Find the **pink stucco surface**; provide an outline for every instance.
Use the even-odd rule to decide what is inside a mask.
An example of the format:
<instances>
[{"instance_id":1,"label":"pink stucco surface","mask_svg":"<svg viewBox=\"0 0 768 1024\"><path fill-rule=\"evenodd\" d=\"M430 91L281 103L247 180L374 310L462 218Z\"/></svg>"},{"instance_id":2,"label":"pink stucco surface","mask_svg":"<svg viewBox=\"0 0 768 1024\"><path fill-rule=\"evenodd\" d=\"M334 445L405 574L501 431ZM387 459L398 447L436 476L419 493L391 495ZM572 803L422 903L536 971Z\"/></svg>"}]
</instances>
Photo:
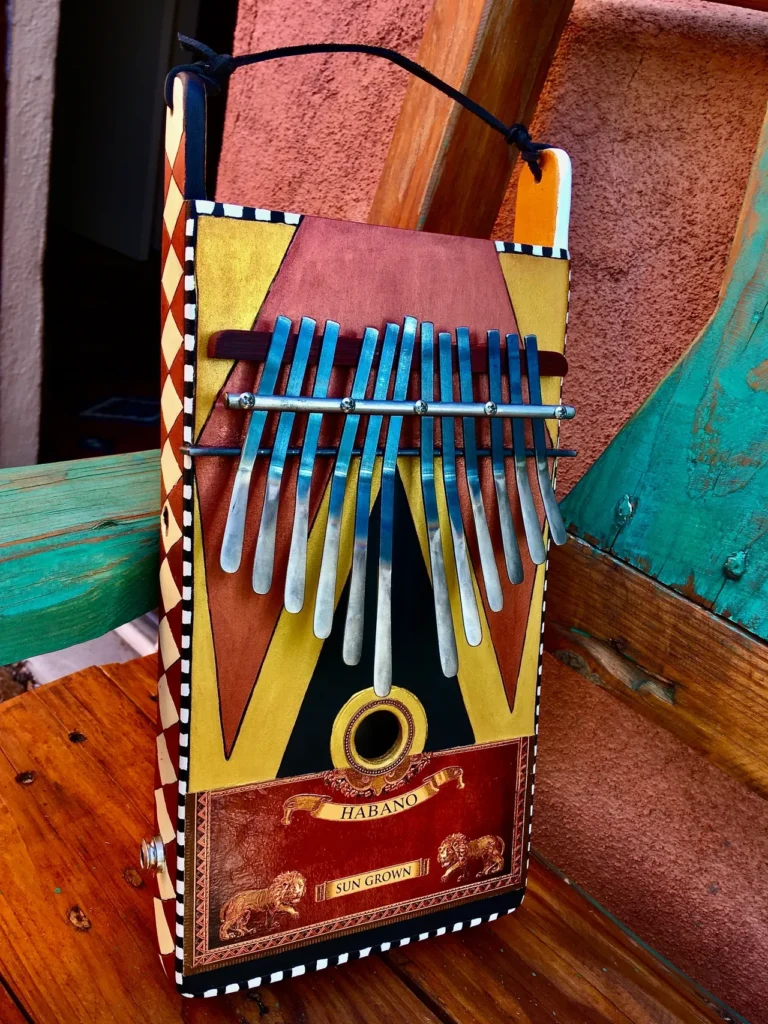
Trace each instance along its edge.
<instances>
[{"instance_id":1,"label":"pink stucco surface","mask_svg":"<svg viewBox=\"0 0 768 1024\"><path fill-rule=\"evenodd\" d=\"M573 259L567 397L580 411L565 437L580 449L580 458L559 468L561 494L575 483L696 335L713 311L768 95L768 14L696 0L577 0L532 126L534 134L570 151L574 168L571 248ZM551 860L649 943L756 1024L768 1021L768 806L682 744L548 656L545 662L534 843ZM404 73L360 56L310 57L237 73L231 87L218 189L219 199L361 220L366 219L406 84ZM310 0L241 0L235 52L315 39L381 42L415 57L431 0ZM496 224L495 237L512 238L512 187Z\"/></svg>"},{"instance_id":2,"label":"pink stucco surface","mask_svg":"<svg viewBox=\"0 0 768 1024\"><path fill-rule=\"evenodd\" d=\"M336 54L292 58L239 71L231 81L217 188L218 197L246 204L363 221L367 218L407 83L407 73L381 60L362 55ZM415 59L432 0L240 0L234 52L238 53L300 43L326 41L359 41L392 47Z\"/></svg>"}]
</instances>

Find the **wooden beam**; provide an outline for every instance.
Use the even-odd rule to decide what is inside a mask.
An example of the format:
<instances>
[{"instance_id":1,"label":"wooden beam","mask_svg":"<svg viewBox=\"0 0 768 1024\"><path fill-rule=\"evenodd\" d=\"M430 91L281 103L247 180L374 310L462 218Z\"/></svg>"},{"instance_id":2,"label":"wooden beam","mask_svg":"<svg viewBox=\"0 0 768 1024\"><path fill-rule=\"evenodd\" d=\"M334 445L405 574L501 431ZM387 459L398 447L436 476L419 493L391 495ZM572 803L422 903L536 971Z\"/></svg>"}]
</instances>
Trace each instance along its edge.
<instances>
[{"instance_id":1,"label":"wooden beam","mask_svg":"<svg viewBox=\"0 0 768 1024\"><path fill-rule=\"evenodd\" d=\"M372 223L488 238L507 188L516 152L496 132L425 83L415 79L410 81L369 217ZM436 0L425 30L417 61L485 106L505 123L529 122L574 0Z\"/></svg>"},{"instance_id":2,"label":"wooden beam","mask_svg":"<svg viewBox=\"0 0 768 1024\"><path fill-rule=\"evenodd\" d=\"M158 606L158 581L160 452L154 451L0 471L0 623L0 665L91 639Z\"/></svg>"},{"instance_id":3,"label":"wooden beam","mask_svg":"<svg viewBox=\"0 0 768 1024\"><path fill-rule=\"evenodd\" d=\"M551 550L547 601L545 647L555 657L704 754L712 762L765 797L768 790L768 645L586 542L571 538L564 547Z\"/></svg>"}]
</instances>

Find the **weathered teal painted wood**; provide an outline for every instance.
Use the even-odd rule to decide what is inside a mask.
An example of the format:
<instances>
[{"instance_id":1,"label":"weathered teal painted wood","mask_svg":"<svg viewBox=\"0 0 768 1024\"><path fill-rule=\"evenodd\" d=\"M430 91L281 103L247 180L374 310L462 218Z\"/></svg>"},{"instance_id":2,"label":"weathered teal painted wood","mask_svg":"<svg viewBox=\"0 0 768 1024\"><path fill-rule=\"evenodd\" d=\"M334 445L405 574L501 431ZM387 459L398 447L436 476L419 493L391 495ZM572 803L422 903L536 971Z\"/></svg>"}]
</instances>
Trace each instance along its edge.
<instances>
[{"instance_id":1,"label":"weathered teal painted wood","mask_svg":"<svg viewBox=\"0 0 768 1024\"><path fill-rule=\"evenodd\" d=\"M762 637L768 639L768 118L760 139L718 308L700 337L561 504L570 531Z\"/></svg>"},{"instance_id":2,"label":"weathered teal painted wood","mask_svg":"<svg viewBox=\"0 0 768 1024\"><path fill-rule=\"evenodd\" d=\"M159 451L11 469L0 470L0 665L94 638L158 605L159 494Z\"/></svg>"}]
</instances>

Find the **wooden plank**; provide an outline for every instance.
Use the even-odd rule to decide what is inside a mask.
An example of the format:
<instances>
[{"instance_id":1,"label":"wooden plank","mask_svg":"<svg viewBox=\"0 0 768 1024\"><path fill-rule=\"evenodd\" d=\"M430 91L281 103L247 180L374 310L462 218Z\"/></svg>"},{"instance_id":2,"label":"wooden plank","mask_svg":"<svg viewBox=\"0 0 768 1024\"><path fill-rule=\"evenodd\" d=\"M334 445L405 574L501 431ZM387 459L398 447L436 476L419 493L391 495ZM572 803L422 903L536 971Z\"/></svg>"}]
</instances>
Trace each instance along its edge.
<instances>
[{"instance_id":1,"label":"wooden plank","mask_svg":"<svg viewBox=\"0 0 768 1024\"><path fill-rule=\"evenodd\" d=\"M151 888L125 869L136 867L140 837L151 834L155 743L153 728L138 709L154 682L155 657L123 665L88 669L0 706L0 975L36 1024L72 1021L169 1024L260 1020L260 1006L270 1007L270 1020L360 1022L403 1020L436 1024L436 1018L385 964L364 961L348 970L330 970L248 997L183 1002L163 974L157 953ZM77 931L68 914L73 906L81 907L90 927ZM87 739L73 744L68 737L74 725ZM15 781L20 772L34 772L27 784ZM132 687L139 692L136 701L125 695ZM122 676L122 687L109 677Z\"/></svg>"},{"instance_id":2,"label":"wooden plank","mask_svg":"<svg viewBox=\"0 0 768 1024\"><path fill-rule=\"evenodd\" d=\"M26 1018L18 1008L0 977L0 1024L29 1024L29 1018Z\"/></svg>"},{"instance_id":3,"label":"wooden plank","mask_svg":"<svg viewBox=\"0 0 768 1024\"><path fill-rule=\"evenodd\" d=\"M155 658L150 657L126 664L88 670L0 705L0 976L35 1024L74 1020L120 1024L150 1020L162 1024L253 1024L267 1018L275 1024L369 1024L400 1020L419 1024L520 1021L698 1021L718 1020L695 990L629 939L549 870L534 862L529 893L521 910L490 927L469 929L426 943L414 942L382 958L376 956L258 990L212 1000L182 1001L163 974L156 951L151 893L131 869L135 862L140 835L149 834L155 741L139 710L154 680ZM68 736L73 724L82 729L86 742L72 743ZM32 780L16 781L20 772L34 772Z\"/></svg>"},{"instance_id":4,"label":"wooden plank","mask_svg":"<svg viewBox=\"0 0 768 1024\"><path fill-rule=\"evenodd\" d=\"M695 989L686 979L664 966L649 949L641 947L551 871L535 860L531 861L528 893L521 909L487 927L468 929L425 943L411 944L386 955L387 960L434 1006L443 1020L503 1024L513 1019L539 1024L555 1020L563 1024L633 1021L637 1024L656 1024L660 1021L704 1022L723 1021L709 998Z\"/></svg>"},{"instance_id":5,"label":"wooden plank","mask_svg":"<svg viewBox=\"0 0 768 1024\"><path fill-rule=\"evenodd\" d=\"M157 655L153 654L126 663L101 666L101 671L116 686L123 691L124 695L142 711L151 724L154 730L157 717L158 688L157 679Z\"/></svg>"},{"instance_id":6,"label":"wooden plank","mask_svg":"<svg viewBox=\"0 0 768 1024\"><path fill-rule=\"evenodd\" d=\"M157 606L159 483L159 452L155 451L0 471L0 622L0 665L91 639Z\"/></svg>"},{"instance_id":7,"label":"wooden plank","mask_svg":"<svg viewBox=\"0 0 768 1024\"><path fill-rule=\"evenodd\" d=\"M768 792L768 645L584 541L571 539L564 547L552 550L547 597L545 648L558 658L656 723L664 726L721 768L766 797Z\"/></svg>"},{"instance_id":8,"label":"wooden plank","mask_svg":"<svg viewBox=\"0 0 768 1024\"><path fill-rule=\"evenodd\" d=\"M517 152L496 132L419 79L410 81L368 219L374 223L488 238L502 202ZM427 22L417 61L477 101L507 123L529 123L573 0L550 0L546 5L534 0L437 0Z\"/></svg>"},{"instance_id":9,"label":"wooden plank","mask_svg":"<svg viewBox=\"0 0 768 1024\"><path fill-rule=\"evenodd\" d=\"M717 310L699 338L561 504L565 521L574 534L759 636L768 640L768 442L764 425L768 422L768 117L757 150Z\"/></svg>"},{"instance_id":10,"label":"wooden plank","mask_svg":"<svg viewBox=\"0 0 768 1024\"><path fill-rule=\"evenodd\" d=\"M236 1024L318 1024L382 1024L386 1022L409 1024L440 1024L441 1019L423 1002L418 991L414 992L377 956L361 961L356 961L339 968L302 976L289 982L215 1001L220 1004L227 1003L234 1012ZM198 1019L194 1012L186 1011L184 1018L186 1022L198 1024Z\"/></svg>"}]
</instances>

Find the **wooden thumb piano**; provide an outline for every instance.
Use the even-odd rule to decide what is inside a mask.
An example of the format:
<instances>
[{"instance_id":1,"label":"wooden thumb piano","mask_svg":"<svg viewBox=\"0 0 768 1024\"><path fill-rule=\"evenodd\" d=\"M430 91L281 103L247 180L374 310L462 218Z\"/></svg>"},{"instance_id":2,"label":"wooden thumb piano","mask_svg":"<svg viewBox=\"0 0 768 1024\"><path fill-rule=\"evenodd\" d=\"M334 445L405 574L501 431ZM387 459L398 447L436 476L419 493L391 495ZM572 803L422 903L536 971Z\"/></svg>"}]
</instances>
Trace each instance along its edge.
<instances>
[{"instance_id":1,"label":"wooden thumb piano","mask_svg":"<svg viewBox=\"0 0 768 1024\"><path fill-rule=\"evenodd\" d=\"M184 995L214 995L277 980L496 918L517 908L524 893L531 822L548 543L567 539L554 493L556 459L576 454L559 446L559 424L575 415L561 400L569 279L567 238L571 170L566 153L524 142L518 205L532 208L527 241L506 243L414 232L213 202L203 190L206 92L243 63L324 48L294 47L233 60L194 44L202 59L169 75L162 272L162 459L160 676L155 799L158 835L142 845L142 863L156 875L155 910L161 961ZM539 241L534 220L550 210L547 240ZM356 47L419 68L393 51Z\"/></svg>"}]
</instances>

